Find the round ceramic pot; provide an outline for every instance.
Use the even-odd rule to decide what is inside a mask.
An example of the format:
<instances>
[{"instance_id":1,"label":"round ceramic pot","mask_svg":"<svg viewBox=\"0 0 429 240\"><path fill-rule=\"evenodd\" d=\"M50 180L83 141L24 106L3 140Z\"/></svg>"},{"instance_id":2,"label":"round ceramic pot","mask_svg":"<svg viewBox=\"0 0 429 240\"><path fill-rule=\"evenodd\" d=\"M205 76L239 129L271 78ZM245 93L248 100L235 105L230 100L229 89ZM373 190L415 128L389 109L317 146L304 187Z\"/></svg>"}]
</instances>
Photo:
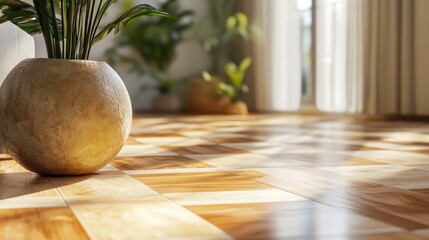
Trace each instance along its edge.
<instances>
[{"instance_id":1,"label":"round ceramic pot","mask_svg":"<svg viewBox=\"0 0 429 240\"><path fill-rule=\"evenodd\" d=\"M61 176L68 175L81 175L95 172L113 160L125 143L130 131L132 119L132 110L128 93L121 79L117 74L108 64L103 62L75 60L41 59L27 59L16 66L6 78L0 89L0 139L4 144L6 151L19 163L27 169L41 174Z\"/></svg>"},{"instance_id":2,"label":"round ceramic pot","mask_svg":"<svg viewBox=\"0 0 429 240\"><path fill-rule=\"evenodd\" d=\"M160 94L162 95L155 96L152 103L152 110L156 113L160 113L171 114L178 113L180 110L180 102L177 96L170 94Z\"/></svg>"}]
</instances>

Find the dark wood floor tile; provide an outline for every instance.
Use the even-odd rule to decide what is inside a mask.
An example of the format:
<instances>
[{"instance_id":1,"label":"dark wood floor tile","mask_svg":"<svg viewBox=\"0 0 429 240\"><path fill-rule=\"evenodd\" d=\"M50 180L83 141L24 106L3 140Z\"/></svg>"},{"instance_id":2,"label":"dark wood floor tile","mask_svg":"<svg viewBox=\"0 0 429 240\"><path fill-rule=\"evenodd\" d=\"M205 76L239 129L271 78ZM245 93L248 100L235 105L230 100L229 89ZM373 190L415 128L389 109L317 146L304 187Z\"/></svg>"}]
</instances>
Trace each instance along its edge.
<instances>
[{"instance_id":1,"label":"dark wood floor tile","mask_svg":"<svg viewBox=\"0 0 429 240\"><path fill-rule=\"evenodd\" d=\"M333 173L328 173L318 169L305 170L305 168L298 168L283 171L269 170L272 175L245 172L243 173L237 172L237 174L243 174L254 179L275 187L282 189L305 198L341 209L350 211L409 230L429 228L429 199L427 195L416 193L406 190L375 183Z\"/></svg>"},{"instance_id":2,"label":"dark wood floor tile","mask_svg":"<svg viewBox=\"0 0 429 240\"><path fill-rule=\"evenodd\" d=\"M260 142L261 140L248 137L213 137L209 138L204 138L209 141L221 144L224 143L243 143L256 142Z\"/></svg>"},{"instance_id":3,"label":"dark wood floor tile","mask_svg":"<svg viewBox=\"0 0 429 240\"><path fill-rule=\"evenodd\" d=\"M187 208L225 231L238 239L333 239L337 236L349 236L363 234L376 234L394 232L400 231L400 229L369 218L347 213L325 205L308 201L300 202L239 204L233 204L202 206L191 206Z\"/></svg>"},{"instance_id":4,"label":"dark wood floor tile","mask_svg":"<svg viewBox=\"0 0 429 240\"><path fill-rule=\"evenodd\" d=\"M205 163L198 161L182 156L150 156L146 157L121 158L119 158L110 163L115 167L121 170L143 170L166 169L170 169L193 168L208 168L213 167Z\"/></svg>"},{"instance_id":5,"label":"dark wood floor tile","mask_svg":"<svg viewBox=\"0 0 429 240\"><path fill-rule=\"evenodd\" d=\"M185 155L204 154L230 154L244 153L245 151L228 147L217 145L193 145L195 146L171 147L162 147L176 153L180 155Z\"/></svg>"},{"instance_id":6,"label":"dark wood floor tile","mask_svg":"<svg viewBox=\"0 0 429 240\"><path fill-rule=\"evenodd\" d=\"M196 172L192 173L185 173L163 174L154 174L134 175L135 178L141 181L155 190L161 193L199 192L207 192L230 191L261 189L268 189L269 187L257 181L235 174L227 172Z\"/></svg>"}]
</instances>

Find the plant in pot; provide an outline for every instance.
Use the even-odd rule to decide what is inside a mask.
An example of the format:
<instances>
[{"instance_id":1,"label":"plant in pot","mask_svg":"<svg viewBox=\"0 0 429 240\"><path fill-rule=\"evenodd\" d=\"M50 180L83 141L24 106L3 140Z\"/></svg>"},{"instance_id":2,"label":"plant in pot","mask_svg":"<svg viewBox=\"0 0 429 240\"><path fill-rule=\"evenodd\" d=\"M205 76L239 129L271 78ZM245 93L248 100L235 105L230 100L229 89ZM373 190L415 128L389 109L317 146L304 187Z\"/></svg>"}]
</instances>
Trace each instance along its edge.
<instances>
[{"instance_id":1,"label":"plant in pot","mask_svg":"<svg viewBox=\"0 0 429 240\"><path fill-rule=\"evenodd\" d=\"M177 86L186 82L186 79L182 78L173 77L168 74L168 69L176 57L176 49L178 45L183 39L183 33L193 25L193 12L190 10L180 10L179 0L161 0L159 9L177 17L173 19L169 18L154 18L141 20L129 25L116 40L116 45L106 52L107 57L113 64L117 62L128 63L130 66L129 70L142 76L148 74L155 82L155 84L144 84L139 92L152 88L156 89L159 95L154 98L152 104L153 111L159 113L178 113L181 107L179 100L174 91ZM130 48L136 52L138 56L131 55L120 52L123 47Z\"/></svg>"},{"instance_id":2,"label":"plant in pot","mask_svg":"<svg viewBox=\"0 0 429 240\"><path fill-rule=\"evenodd\" d=\"M135 6L129 9L119 17L103 27L99 27L107 11L116 0L33 0L33 5L17 0L0 0L0 23L10 21L31 35L43 33L49 59L27 59L17 65L6 78L0 89L0 138L9 154L24 167L39 174L56 175L79 175L93 173L110 162L118 153L124 144L130 131L132 116L131 106L127 90L121 79L107 63L87 60L92 46L113 31L117 32L134 19L145 16L170 16L146 4Z\"/></svg>"},{"instance_id":3,"label":"plant in pot","mask_svg":"<svg viewBox=\"0 0 429 240\"><path fill-rule=\"evenodd\" d=\"M255 24L250 22L247 16L243 13L239 12L233 13L234 1L228 0L209 1L209 16L205 20L201 22L195 34L201 43L204 50L209 54L211 61L211 65L208 72L213 74L211 81L201 81L201 78L197 78L192 81L192 85L188 93L188 109L190 112L207 113L225 113L225 95L218 91L212 89L218 89L219 83L228 84L224 77L223 79L224 66L229 65L228 54L230 49L230 45L233 41L242 40L247 41L260 36L260 28Z\"/></svg>"},{"instance_id":4,"label":"plant in pot","mask_svg":"<svg viewBox=\"0 0 429 240\"><path fill-rule=\"evenodd\" d=\"M233 114L244 115L248 114L248 109L245 103L239 99L239 93L243 92L247 93L249 89L247 85L244 82L245 75L252 62L251 58L245 58L240 64L239 66L231 62L227 63L224 68L225 74L228 77L229 81L216 82L218 93L227 98L229 101L223 104L223 113L228 114ZM213 82L211 81L221 78L212 75L207 72L203 72L203 78L208 82Z\"/></svg>"}]
</instances>

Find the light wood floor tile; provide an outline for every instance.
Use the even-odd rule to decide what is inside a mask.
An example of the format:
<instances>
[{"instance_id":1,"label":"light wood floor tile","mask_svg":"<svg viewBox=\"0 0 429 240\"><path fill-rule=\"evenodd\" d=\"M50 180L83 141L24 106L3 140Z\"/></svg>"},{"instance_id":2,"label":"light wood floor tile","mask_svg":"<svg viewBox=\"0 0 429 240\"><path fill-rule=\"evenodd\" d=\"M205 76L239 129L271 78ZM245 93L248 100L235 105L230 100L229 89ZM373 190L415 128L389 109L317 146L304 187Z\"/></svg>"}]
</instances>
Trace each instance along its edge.
<instances>
[{"instance_id":1,"label":"light wood floor tile","mask_svg":"<svg viewBox=\"0 0 429 240\"><path fill-rule=\"evenodd\" d=\"M47 197L49 196L43 197L19 197L4 199L0 200L0 209L16 209L21 208L19 209L28 208L39 208L62 207L67 207L67 206L64 200L58 195L59 196Z\"/></svg>"},{"instance_id":2,"label":"light wood floor tile","mask_svg":"<svg viewBox=\"0 0 429 240\"><path fill-rule=\"evenodd\" d=\"M30 172L18 164L15 160L1 160L0 163L0 176L1 174L14 173L26 173Z\"/></svg>"},{"instance_id":3,"label":"light wood floor tile","mask_svg":"<svg viewBox=\"0 0 429 240\"><path fill-rule=\"evenodd\" d=\"M171 193L167 193L163 195L168 198L183 206L202 205L230 204L247 203L265 203L278 202L301 201L306 200L299 196L274 188L264 190L252 190L230 191L206 192L193 192Z\"/></svg>"},{"instance_id":4,"label":"light wood floor tile","mask_svg":"<svg viewBox=\"0 0 429 240\"><path fill-rule=\"evenodd\" d=\"M422 230L418 230L414 231L414 233L426 239L429 239L429 229L420 229Z\"/></svg>"},{"instance_id":5,"label":"light wood floor tile","mask_svg":"<svg viewBox=\"0 0 429 240\"><path fill-rule=\"evenodd\" d=\"M0 153L0 160L7 160L12 159L10 155L5 153Z\"/></svg>"},{"instance_id":6,"label":"light wood floor tile","mask_svg":"<svg viewBox=\"0 0 429 240\"><path fill-rule=\"evenodd\" d=\"M0 193L0 200L13 198L20 197L53 197L58 196L58 194L54 187L54 185L46 178L30 172L23 173L15 173L0 175L0 186L2 190Z\"/></svg>"},{"instance_id":7,"label":"light wood floor tile","mask_svg":"<svg viewBox=\"0 0 429 240\"><path fill-rule=\"evenodd\" d=\"M62 239L66 240L69 239L71 240L80 239L84 240L89 238L71 211L67 208L43 208L39 209L35 208L36 209L0 209L0 239L5 240L25 240L30 239L35 240Z\"/></svg>"},{"instance_id":8,"label":"light wood floor tile","mask_svg":"<svg viewBox=\"0 0 429 240\"><path fill-rule=\"evenodd\" d=\"M425 180L429 178L429 171L422 170L404 166L398 165L376 165L372 166L354 166L340 167L322 168L325 170L350 176L357 177L375 182L386 185L406 189L429 189L429 182Z\"/></svg>"},{"instance_id":9,"label":"light wood floor tile","mask_svg":"<svg viewBox=\"0 0 429 240\"><path fill-rule=\"evenodd\" d=\"M87 198L91 199L96 198L105 200L121 198L138 199L144 199L148 198L151 199L154 195L158 195L155 191L129 176L122 173L115 173L107 172L107 173L88 175L77 177L72 177L50 178L50 179L66 201L74 197Z\"/></svg>"},{"instance_id":10,"label":"light wood floor tile","mask_svg":"<svg viewBox=\"0 0 429 240\"><path fill-rule=\"evenodd\" d=\"M377 161L394 164L400 164L406 166L411 166L422 167L429 166L429 155L415 153L407 152L396 151L386 150L380 150L378 151L365 151L347 152L344 154L350 155L356 157L364 158Z\"/></svg>"},{"instance_id":11,"label":"light wood floor tile","mask_svg":"<svg viewBox=\"0 0 429 240\"><path fill-rule=\"evenodd\" d=\"M270 154L293 153L297 153L316 152L320 152L324 150L316 147L299 145L285 144L274 143L260 142L256 142L254 143L233 143L221 144L231 148L239 149L253 153L260 154Z\"/></svg>"},{"instance_id":12,"label":"light wood floor tile","mask_svg":"<svg viewBox=\"0 0 429 240\"><path fill-rule=\"evenodd\" d=\"M125 174L106 173L88 176L69 178L56 178L52 180L56 185L61 185L58 189L87 232L98 239L162 239L191 238L202 238L206 236L211 239L229 239L228 235L204 220L194 215L179 205L164 197L140 182Z\"/></svg>"},{"instance_id":13,"label":"light wood floor tile","mask_svg":"<svg viewBox=\"0 0 429 240\"><path fill-rule=\"evenodd\" d=\"M71 207L87 231L97 239L195 239L230 239L231 237L216 227L174 203L163 199L155 199L151 201L134 200L134 201L123 199L113 203L87 202L76 198L69 201Z\"/></svg>"},{"instance_id":14,"label":"light wood floor tile","mask_svg":"<svg viewBox=\"0 0 429 240\"><path fill-rule=\"evenodd\" d=\"M386 165L387 163L380 162L372 160L344 155L339 154L331 152L324 152L322 153L313 153L291 154L281 154L273 156L274 157L280 159L284 161L290 160L294 160L301 161L308 164L316 167L333 166L356 166L379 165Z\"/></svg>"}]
</instances>

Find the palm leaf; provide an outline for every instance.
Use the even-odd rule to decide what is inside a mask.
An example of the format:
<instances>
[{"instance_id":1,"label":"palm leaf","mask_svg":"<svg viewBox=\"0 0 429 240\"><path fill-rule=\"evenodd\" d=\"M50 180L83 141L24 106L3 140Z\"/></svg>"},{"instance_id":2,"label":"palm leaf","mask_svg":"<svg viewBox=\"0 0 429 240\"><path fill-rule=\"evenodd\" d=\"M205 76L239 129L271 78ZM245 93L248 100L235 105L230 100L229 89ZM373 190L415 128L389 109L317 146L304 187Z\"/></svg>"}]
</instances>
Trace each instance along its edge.
<instances>
[{"instance_id":1,"label":"palm leaf","mask_svg":"<svg viewBox=\"0 0 429 240\"><path fill-rule=\"evenodd\" d=\"M142 4L134 7L123 14L118 18L104 27L94 38L92 41L92 45L101 40L114 30L116 34L121 30L129 23L134 20L140 17L147 16L156 16L167 17L171 16L167 13L159 11L151 6L146 4Z\"/></svg>"},{"instance_id":2,"label":"palm leaf","mask_svg":"<svg viewBox=\"0 0 429 240\"><path fill-rule=\"evenodd\" d=\"M42 33L44 38L49 58L82 59L88 59L92 45L100 40L114 29L118 32L128 23L138 17L143 16L170 16L167 14L159 11L148 5L140 5L128 11L115 21L104 28L97 34L98 27L103 17L108 9L116 0L33 0L33 5L27 3L21 0L0 0L0 24L9 21L16 25L31 35Z\"/></svg>"},{"instance_id":3,"label":"palm leaf","mask_svg":"<svg viewBox=\"0 0 429 240\"><path fill-rule=\"evenodd\" d=\"M2 12L3 16L0 17L0 24L9 21L11 22L26 32L31 35L35 35L41 33L42 31L37 15L36 10L33 6L29 4L19 0L0 0L0 11Z\"/></svg>"}]
</instances>

